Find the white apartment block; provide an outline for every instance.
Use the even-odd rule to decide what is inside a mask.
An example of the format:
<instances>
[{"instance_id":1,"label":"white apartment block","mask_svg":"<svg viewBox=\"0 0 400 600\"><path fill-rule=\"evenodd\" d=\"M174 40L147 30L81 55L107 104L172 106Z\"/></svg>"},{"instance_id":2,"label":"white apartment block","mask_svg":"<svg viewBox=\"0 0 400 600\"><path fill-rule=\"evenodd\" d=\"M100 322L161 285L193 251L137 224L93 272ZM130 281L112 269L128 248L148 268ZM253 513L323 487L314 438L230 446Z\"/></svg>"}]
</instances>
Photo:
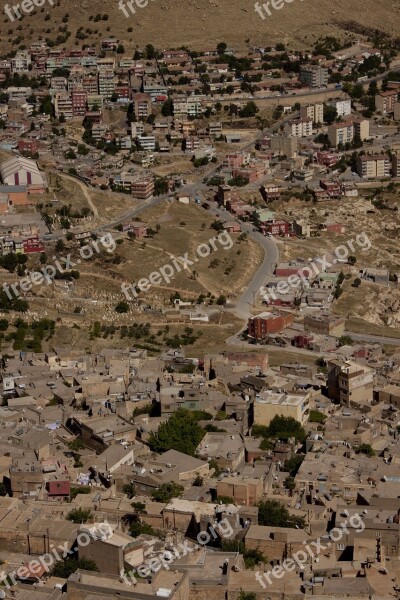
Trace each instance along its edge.
<instances>
[{"instance_id":1,"label":"white apartment block","mask_svg":"<svg viewBox=\"0 0 400 600\"><path fill-rule=\"evenodd\" d=\"M139 143L142 150L147 151L154 151L156 146L156 140L155 136L151 135L139 135L137 138L138 143Z\"/></svg>"},{"instance_id":2,"label":"white apartment block","mask_svg":"<svg viewBox=\"0 0 400 600\"><path fill-rule=\"evenodd\" d=\"M24 51L19 51L14 58L11 58L10 63L12 73L22 73L29 72L29 67L31 64L31 56L28 52Z\"/></svg>"},{"instance_id":3,"label":"white apartment block","mask_svg":"<svg viewBox=\"0 0 400 600\"><path fill-rule=\"evenodd\" d=\"M336 108L338 118L339 117L346 117L350 115L351 115L351 100L350 98L348 99L333 99L326 102L327 105Z\"/></svg>"}]
</instances>

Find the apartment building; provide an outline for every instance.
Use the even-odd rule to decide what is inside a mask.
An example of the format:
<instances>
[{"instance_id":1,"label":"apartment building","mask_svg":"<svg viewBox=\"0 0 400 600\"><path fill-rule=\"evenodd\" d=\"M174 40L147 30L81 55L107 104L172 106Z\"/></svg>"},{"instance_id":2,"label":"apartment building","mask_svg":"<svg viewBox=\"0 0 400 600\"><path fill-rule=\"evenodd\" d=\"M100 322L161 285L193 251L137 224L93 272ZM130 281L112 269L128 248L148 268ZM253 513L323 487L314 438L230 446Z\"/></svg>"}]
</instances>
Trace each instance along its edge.
<instances>
[{"instance_id":1,"label":"apartment building","mask_svg":"<svg viewBox=\"0 0 400 600\"><path fill-rule=\"evenodd\" d=\"M265 339L269 334L273 334L281 331L286 327L290 326L293 322L293 315L289 314L284 314L269 312L263 312L256 316L250 318L248 322L248 337L258 340Z\"/></svg>"},{"instance_id":2,"label":"apartment building","mask_svg":"<svg viewBox=\"0 0 400 600\"><path fill-rule=\"evenodd\" d=\"M56 94L54 101L55 115L58 118L63 114L66 119L70 119L74 116L73 105L72 101L71 94L67 92L62 92Z\"/></svg>"},{"instance_id":3,"label":"apartment building","mask_svg":"<svg viewBox=\"0 0 400 600\"><path fill-rule=\"evenodd\" d=\"M398 90L393 89L389 90L380 93L375 96L375 100L376 110L381 112L383 115L394 112L395 104L399 98L399 94Z\"/></svg>"},{"instance_id":4,"label":"apartment building","mask_svg":"<svg viewBox=\"0 0 400 600\"><path fill-rule=\"evenodd\" d=\"M397 153L393 153L392 156L392 176L396 178L400 178L400 155Z\"/></svg>"},{"instance_id":5,"label":"apartment building","mask_svg":"<svg viewBox=\"0 0 400 600\"><path fill-rule=\"evenodd\" d=\"M363 141L369 139L370 135L370 123L368 119L360 118L356 118L358 119L353 119L354 133L354 137L357 138L357 137Z\"/></svg>"},{"instance_id":6,"label":"apartment building","mask_svg":"<svg viewBox=\"0 0 400 600\"><path fill-rule=\"evenodd\" d=\"M323 123L323 103L318 103L316 104L311 104L304 106L300 106L300 119L311 119L313 123Z\"/></svg>"},{"instance_id":7,"label":"apartment building","mask_svg":"<svg viewBox=\"0 0 400 600\"><path fill-rule=\"evenodd\" d=\"M71 94L72 105L73 109L73 116L83 116L86 114L87 96L86 91L82 90L75 89Z\"/></svg>"},{"instance_id":8,"label":"apartment building","mask_svg":"<svg viewBox=\"0 0 400 600\"><path fill-rule=\"evenodd\" d=\"M152 104L151 97L147 94L142 93L138 93L133 96L134 113L137 119L147 119L152 113Z\"/></svg>"},{"instance_id":9,"label":"apartment building","mask_svg":"<svg viewBox=\"0 0 400 600\"><path fill-rule=\"evenodd\" d=\"M29 70L31 63L31 56L28 52L24 51L18 51L15 56L15 57L10 59L10 65L12 73L25 73L29 72Z\"/></svg>"},{"instance_id":10,"label":"apartment building","mask_svg":"<svg viewBox=\"0 0 400 600\"><path fill-rule=\"evenodd\" d=\"M181 117L185 118L190 117L197 117L201 116L204 112L204 107L203 107L205 96L201 95L196 96L188 96L190 97L182 96L178 97L173 100L173 108L175 117Z\"/></svg>"},{"instance_id":11,"label":"apartment building","mask_svg":"<svg viewBox=\"0 0 400 600\"><path fill-rule=\"evenodd\" d=\"M328 126L328 138L332 146L336 147L340 144L344 145L353 141L354 137L354 127L353 122L349 121L343 121L345 122L333 123Z\"/></svg>"},{"instance_id":12,"label":"apartment building","mask_svg":"<svg viewBox=\"0 0 400 600\"><path fill-rule=\"evenodd\" d=\"M113 70L104 70L99 72L98 77L98 91L101 96L106 99L111 99L112 95L113 97L115 87L114 72Z\"/></svg>"},{"instance_id":13,"label":"apartment building","mask_svg":"<svg viewBox=\"0 0 400 600\"><path fill-rule=\"evenodd\" d=\"M385 177L390 177L392 173L392 164L390 157L384 153L380 155L363 155L358 157L357 162L357 171L359 176L365 179L371 179Z\"/></svg>"},{"instance_id":14,"label":"apartment building","mask_svg":"<svg viewBox=\"0 0 400 600\"><path fill-rule=\"evenodd\" d=\"M366 405L370 405L373 399L374 377L375 374L373 369L364 365L347 360L345 361L333 360L328 362L328 392L329 398L349 407L355 407L361 404Z\"/></svg>"},{"instance_id":15,"label":"apartment building","mask_svg":"<svg viewBox=\"0 0 400 600\"><path fill-rule=\"evenodd\" d=\"M290 135L279 135L271 137L271 149L274 155L285 156L288 158L293 158L297 156L298 150L298 138Z\"/></svg>"},{"instance_id":16,"label":"apartment building","mask_svg":"<svg viewBox=\"0 0 400 600\"><path fill-rule=\"evenodd\" d=\"M309 66L308 68L307 66L300 69L300 81L306 85L315 88L320 87L327 86L328 82L328 69L323 67L316 66L316 67Z\"/></svg>"},{"instance_id":17,"label":"apartment building","mask_svg":"<svg viewBox=\"0 0 400 600\"><path fill-rule=\"evenodd\" d=\"M82 88L86 91L88 95L91 94L96 94L96 96L99 92L98 77L95 75L88 75L82 78Z\"/></svg>"},{"instance_id":18,"label":"apartment building","mask_svg":"<svg viewBox=\"0 0 400 600\"><path fill-rule=\"evenodd\" d=\"M290 394L266 390L256 395L254 403L254 423L258 425L268 426L275 416L280 416L291 417L295 419L303 425L307 422L310 408L310 392L297 394L294 393Z\"/></svg>"},{"instance_id":19,"label":"apartment building","mask_svg":"<svg viewBox=\"0 0 400 600\"><path fill-rule=\"evenodd\" d=\"M153 135L148 135L142 134L144 135L139 135L136 139L139 144L141 149L145 151L149 151L153 152L155 150L156 146L156 137Z\"/></svg>"},{"instance_id":20,"label":"apartment building","mask_svg":"<svg viewBox=\"0 0 400 600\"><path fill-rule=\"evenodd\" d=\"M332 99L327 101L325 105L332 107L336 109L337 115L339 117L346 117L351 115L351 98L346 99L342 99Z\"/></svg>"},{"instance_id":21,"label":"apartment building","mask_svg":"<svg viewBox=\"0 0 400 600\"><path fill-rule=\"evenodd\" d=\"M132 181L131 188L131 192L134 197L140 200L146 200L152 198L154 191L154 180L152 176L138 176Z\"/></svg>"},{"instance_id":22,"label":"apartment building","mask_svg":"<svg viewBox=\"0 0 400 600\"><path fill-rule=\"evenodd\" d=\"M300 118L290 122L285 126L285 130L287 134L297 138L311 136L312 134L313 119L309 118Z\"/></svg>"}]
</instances>

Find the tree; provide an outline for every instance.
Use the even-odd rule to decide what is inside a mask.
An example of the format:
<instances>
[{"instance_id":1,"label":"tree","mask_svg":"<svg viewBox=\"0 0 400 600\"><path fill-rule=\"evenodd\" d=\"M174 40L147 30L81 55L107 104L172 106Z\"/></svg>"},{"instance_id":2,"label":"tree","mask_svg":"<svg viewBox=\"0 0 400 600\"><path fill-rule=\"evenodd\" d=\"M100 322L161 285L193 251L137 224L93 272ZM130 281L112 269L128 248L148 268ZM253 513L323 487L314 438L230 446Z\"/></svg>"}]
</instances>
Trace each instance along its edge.
<instances>
[{"instance_id":1,"label":"tree","mask_svg":"<svg viewBox=\"0 0 400 600\"><path fill-rule=\"evenodd\" d=\"M127 495L129 499L132 499L136 494L136 488L134 484L132 483L127 483L129 484L124 484L122 487L122 491Z\"/></svg>"},{"instance_id":2,"label":"tree","mask_svg":"<svg viewBox=\"0 0 400 600\"><path fill-rule=\"evenodd\" d=\"M64 242L60 239L56 241L55 249L57 252L61 252L61 251L65 250L65 246Z\"/></svg>"},{"instance_id":3,"label":"tree","mask_svg":"<svg viewBox=\"0 0 400 600\"><path fill-rule=\"evenodd\" d=\"M350 347L353 343L353 339L350 336L346 335L344 335L339 338L338 343L341 348L341 346L350 345Z\"/></svg>"},{"instance_id":4,"label":"tree","mask_svg":"<svg viewBox=\"0 0 400 600\"><path fill-rule=\"evenodd\" d=\"M353 283L352 285L353 287L358 288L361 284L362 283L360 278L355 278Z\"/></svg>"},{"instance_id":5,"label":"tree","mask_svg":"<svg viewBox=\"0 0 400 600\"><path fill-rule=\"evenodd\" d=\"M70 557L65 560L61 561L55 563L51 572L53 576L62 578L66 579L73 573L78 569L89 571L94 571L98 572L99 570L96 564L93 560L89 559L83 557L78 560Z\"/></svg>"},{"instance_id":6,"label":"tree","mask_svg":"<svg viewBox=\"0 0 400 600\"><path fill-rule=\"evenodd\" d=\"M333 123L337 117L337 111L336 107L325 104L324 103L323 114L323 118L325 123L329 125Z\"/></svg>"},{"instance_id":7,"label":"tree","mask_svg":"<svg viewBox=\"0 0 400 600\"><path fill-rule=\"evenodd\" d=\"M219 42L217 46L217 51L219 55L223 55L225 52L227 48L227 44L224 42Z\"/></svg>"},{"instance_id":8,"label":"tree","mask_svg":"<svg viewBox=\"0 0 400 600\"><path fill-rule=\"evenodd\" d=\"M348 257L348 264L353 265L355 264L357 260L356 256L351 255L351 256Z\"/></svg>"},{"instance_id":9,"label":"tree","mask_svg":"<svg viewBox=\"0 0 400 600\"><path fill-rule=\"evenodd\" d=\"M174 482L168 482L160 485L158 489L157 489L152 492L152 499L158 502L167 503L173 498L181 496L184 490L183 486Z\"/></svg>"},{"instance_id":10,"label":"tree","mask_svg":"<svg viewBox=\"0 0 400 600\"><path fill-rule=\"evenodd\" d=\"M116 305L114 309L116 313L123 314L129 312L129 304L123 300Z\"/></svg>"},{"instance_id":11,"label":"tree","mask_svg":"<svg viewBox=\"0 0 400 600\"><path fill-rule=\"evenodd\" d=\"M167 116L172 116L173 114L173 102L170 98L166 100L162 106L161 111L162 115L166 117Z\"/></svg>"},{"instance_id":12,"label":"tree","mask_svg":"<svg viewBox=\"0 0 400 600\"><path fill-rule=\"evenodd\" d=\"M193 482L193 486L198 487L202 487L204 483L204 479L198 474L197 473L196 477Z\"/></svg>"},{"instance_id":13,"label":"tree","mask_svg":"<svg viewBox=\"0 0 400 600\"><path fill-rule=\"evenodd\" d=\"M303 442L306 437L305 430L297 420L292 417L286 417L278 415L273 418L268 427L268 437L272 437L286 441L290 438L294 437L296 441Z\"/></svg>"},{"instance_id":14,"label":"tree","mask_svg":"<svg viewBox=\"0 0 400 600\"><path fill-rule=\"evenodd\" d=\"M199 425L197 421L196 415L185 409L179 409L171 415L167 422L161 424L156 433L151 432L149 440L149 444L152 450L160 453L165 451L171 449L193 456L196 448L200 442L204 435L204 431Z\"/></svg>"},{"instance_id":15,"label":"tree","mask_svg":"<svg viewBox=\"0 0 400 600\"><path fill-rule=\"evenodd\" d=\"M251 118L255 116L259 111L258 107L257 106L254 101L250 101L239 111L239 116L243 118Z\"/></svg>"},{"instance_id":16,"label":"tree","mask_svg":"<svg viewBox=\"0 0 400 600\"><path fill-rule=\"evenodd\" d=\"M292 516L286 507L277 500L266 500L258 502L258 509L259 507L258 520L260 525L276 527L294 528L298 527L303 529L305 525L304 518Z\"/></svg>"},{"instance_id":17,"label":"tree","mask_svg":"<svg viewBox=\"0 0 400 600\"><path fill-rule=\"evenodd\" d=\"M285 488L289 490L291 493L295 488L296 486L294 478L290 476L289 476L285 478L284 483Z\"/></svg>"},{"instance_id":18,"label":"tree","mask_svg":"<svg viewBox=\"0 0 400 600\"><path fill-rule=\"evenodd\" d=\"M321 412L317 410L310 410L309 418L309 422L312 423L316 423L323 424L325 421L327 417Z\"/></svg>"},{"instance_id":19,"label":"tree","mask_svg":"<svg viewBox=\"0 0 400 600\"><path fill-rule=\"evenodd\" d=\"M66 519L73 522L74 523L78 524L85 523L92 517L92 513L90 509L85 509L80 507L75 509L74 509L69 512L66 517Z\"/></svg>"},{"instance_id":20,"label":"tree","mask_svg":"<svg viewBox=\"0 0 400 600\"><path fill-rule=\"evenodd\" d=\"M361 453L367 455L368 457L372 457L376 454L375 453L371 445L369 444L360 444L356 449L356 453Z\"/></svg>"}]
</instances>

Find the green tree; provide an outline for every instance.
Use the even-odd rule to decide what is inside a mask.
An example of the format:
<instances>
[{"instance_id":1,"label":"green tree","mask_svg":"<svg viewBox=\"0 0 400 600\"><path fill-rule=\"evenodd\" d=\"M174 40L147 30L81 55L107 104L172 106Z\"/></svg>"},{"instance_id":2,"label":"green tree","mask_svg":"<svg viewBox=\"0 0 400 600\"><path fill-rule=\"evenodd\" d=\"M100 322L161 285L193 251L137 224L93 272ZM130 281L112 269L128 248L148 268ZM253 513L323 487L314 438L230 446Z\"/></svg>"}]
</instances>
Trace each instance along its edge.
<instances>
[{"instance_id":1,"label":"green tree","mask_svg":"<svg viewBox=\"0 0 400 600\"><path fill-rule=\"evenodd\" d=\"M89 571L94 571L98 572L99 570L96 564L93 560L82 557L79 560L71 557L64 560L55 563L51 572L53 576L62 578L66 579L73 573L78 569Z\"/></svg>"},{"instance_id":2,"label":"green tree","mask_svg":"<svg viewBox=\"0 0 400 600\"><path fill-rule=\"evenodd\" d=\"M376 454L375 453L371 445L369 444L364 444L366 443L359 445L356 449L356 453L361 453L367 455L368 457L372 457Z\"/></svg>"},{"instance_id":3,"label":"green tree","mask_svg":"<svg viewBox=\"0 0 400 600\"><path fill-rule=\"evenodd\" d=\"M150 433L149 444L152 450L156 452L164 452L169 449L173 449L186 454L193 456L196 448L200 442L204 435L204 431L197 422L196 415L185 409L180 409L172 414L168 421L160 425L156 433Z\"/></svg>"},{"instance_id":4,"label":"green tree","mask_svg":"<svg viewBox=\"0 0 400 600\"><path fill-rule=\"evenodd\" d=\"M184 490L183 486L174 482L168 482L160 485L158 489L157 489L152 492L152 499L158 502L167 503L173 498L181 496Z\"/></svg>"},{"instance_id":5,"label":"green tree","mask_svg":"<svg viewBox=\"0 0 400 600\"><path fill-rule=\"evenodd\" d=\"M204 479L198 474L197 473L196 477L193 482L193 486L198 487L202 487L204 483Z\"/></svg>"},{"instance_id":6,"label":"green tree","mask_svg":"<svg viewBox=\"0 0 400 600\"><path fill-rule=\"evenodd\" d=\"M309 418L309 422L312 423L318 423L323 424L327 418L326 415L319 411L314 409L313 409L311 410L310 411Z\"/></svg>"},{"instance_id":7,"label":"green tree","mask_svg":"<svg viewBox=\"0 0 400 600\"><path fill-rule=\"evenodd\" d=\"M265 500L258 503L259 512L258 517L258 521L260 525L276 527L295 528L304 528L305 524L303 517L296 517L291 515L286 507L276 500Z\"/></svg>"},{"instance_id":8,"label":"green tree","mask_svg":"<svg viewBox=\"0 0 400 600\"><path fill-rule=\"evenodd\" d=\"M78 524L85 523L91 518L92 518L92 513L90 509L87 509L79 507L72 510L67 514L66 519L73 522L74 523Z\"/></svg>"},{"instance_id":9,"label":"green tree","mask_svg":"<svg viewBox=\"0 0 400 600\"><path fill-rule=\"evenodd\" d=\"M136 488L134 484L132 483L127 483L129 484L124 484L122 487L122 491L127 495L129 499L132 499L136 494Z\"/></svg>"}]
</instances>

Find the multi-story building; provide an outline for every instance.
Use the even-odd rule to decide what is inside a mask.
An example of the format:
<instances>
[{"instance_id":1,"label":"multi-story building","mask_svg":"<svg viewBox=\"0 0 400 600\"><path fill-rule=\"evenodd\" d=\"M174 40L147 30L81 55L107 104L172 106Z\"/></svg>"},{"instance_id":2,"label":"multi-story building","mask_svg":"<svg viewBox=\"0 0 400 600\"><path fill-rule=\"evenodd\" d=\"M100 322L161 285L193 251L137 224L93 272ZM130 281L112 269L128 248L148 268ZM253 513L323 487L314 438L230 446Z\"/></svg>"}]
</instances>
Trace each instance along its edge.
<instances>
[{"instance_id":1,"label":"multi-story building","mask_svg":"<svg viewBox=\"0 0 400 600\"><path fill-rule=\"evenodd\" d=\"M147 175L145 176L140 176L136 177L132 183L131 190L132 196L138 199L146 200L152 198L154 191L154 180L152 176Z\"/></svg>"},{"instance_id":2,"label":"multi-story building","mask_svg":"<svg viewBox=\"0 0 400 600\"><path fill-rule=\"evenodd\" d=\"M146 135L142 134L144 135L140 135L136 138L138 143L140 144L140 149L144 150L145 151L154 151L156 147L156 139L154 135Z\"/></svg>"},{"instance_id":3,"label":"multi-story building","mask_svg":"<svg viewBox=\"0 0 400 600\"><path fill-rule=\"evenodd\" d=\"M327 86L328 82L328 69L323 67L316 66L316 67L309 66L308 68L307 66L300 69L300 81L310 87L320 87Z\"/></svg>"},{"instance_id":4,"label":"multi-story building","mask_svg":"<svg viewBox=\"0 0 400 600\"><path fill-rule=\"evenodd\" d=\"M400 155L397 153L393 153L392 156L392 176L396 178L400 178Z\"/></svg>"},{"instance_id":5,"label":"multi-story building","mask_svg":"<svg viewBox=\"0 0 400 600\"><path fill-rule=\"evenodd\" d=\"M349 98L347 99L333 99L326 102L326 105L329 106L334 107L336 110L338 118L339 117L346 117L350 115L351 115L351 99Z\"/></svg>"},{"instance_id":6,"label":"multi-story building","mask_svg":"<svg viewBox=\"0 0 400 600\"><path fill-rule=\"evenodd\" d=\"M56 93L54 101L55 115L58 119L62 114L67 119L71 119L74 115L73 111L73 107L71 95L69 92L59 92L61 93Z\"/></svg>"},{"instance_id":7,"label":"multi-story building","mask_svg":"<svg viewBox=\"0 0 400 600\"><path fill-rule=\"evenodd\" d=\"M135 115L137 119L147 119L152 113L152 104L151 97L147 94L142 93L138 93L133 96L133 102Z\"/></svg>"},{"instance_id":8,"label":"multi-story building","mask_svg":"<svg viewBox=\"0 0 400 600\"><path fill-rule=\"evenodd\" d=\"M285 127L286 132L296 138L303 137L311 136L312 134L313 119L309 118L302 118L291 121Z\"/></svg>"},{"instance_id":9,"label":"multi-story building","mask_svg":"<svg viewBox=\"0 0 400 600\"><path fill-rule=\"evenodd\" d=\"M99 92L98 77L95 75L88 75L82 78L82 87L88 94L98 94Z\"/></svg>"},{"instance_id":10,"label":"multi-story building","mask_svg":"<svg viewBox=\"0 0 400 600\"><path fill-rule=\"evenodd\" d=\"M204 112L204 102L205 96L201 95L196 95L192 96L182 96L178 97L173 100L173 108L175 117L197 117L201 116Z\"/></svg>"},{"instance_id":11,"label":"multi-story building","mask_svg":"<svg viewBox=\"0 0 400 600\"><path fill-rule=\"evenodd\" d=\"M293 393L289 394L267 390L257 394L254 403L254 423L258 425L269 426L274 417L279 416L290 417L295 419L303 425L307 422L310 408L310 391L305 394L301 393Z\"/></svg>"},{"instance_id":12,"label":"multi-story building","mask_svg":"<svg viewBox=\"0 0 400 600\"><path fill-rule=\"evenodd\" d=\"M313 123L323 123L323 103L318 103L316 104L311 104L300 107L300 117L303 119L311 119Z\"/></svg>"},{"instance_id":13,"label":"multi-story building","mask_svg":"<svg viewBox=\"0 0 400 600\"><path fill-rule=\"evenodd\" d=\"M343 121L345 122L333 123L328 126L328 138L332 146L336 147L340 144L344 145L353 141L354 137L354 126L352 121Z\"/></svg>"},{"instance_id":14,"label":"multi-story building","mask_svg":"<svg viewBox=\"0 0 400 600\"><path fill-rule=\"evenodd\" d=\"M358 157L357 162L357 171L360 177L367 179L371 179L383 177L390 177L392 173L392 165L390 157L384 153L380 155L363 155Z\"/></svg>"},{"instance_id":15,"label":"multi-story building","mask_svg":"<svg viewBox=\"0 0 400 600\"><path fill-rule=\"evenodd\" d=\"M285 156L288 158L293 158L297 156L298 148L298 138L291 135L279 135L271 137L271 149L274 155Z\"/></svg>"},{"instance_id":16,"label":"multi-story building","mask_svg":"<svg viewBox=\"0 0 400 600\"><path fill-rule=\"evenodd\" d=\"M306 315L304 319L304 327L305 331L317 333L323 335L327 335L335 337L339 337L344 334L345 318L328 313L311 313L313 314Z\"/></svg>"},{"instance_id":17,"label":"multi-story building","mask_svg":"<svg viewBox=\"0 0 400 600\"><path fill-rule=\"evenodd\" d=\"M18 51L14 58L10 58L11 73L25 73L29 72L29 68L31 64L31 56L28 52L24 51Z\"/></svg>"},{"instance_id":18,"label":"multi-story building","mask_svg":"<svg viewBox=\"0 0 400 600\"><path fill-rule=\"evenodd\" d=\"M364 365L347 360L345 361L333 360L328 362L328 394L330 399L338 402L349 407L356 407L360 404L366 405L370 405L373 399L374 379L374 370Z\"/></svg>"},{"instance_id":19,"label":"multi-story building","mask_svg":"<svg viewBox=\"0 0 400 600\"><path fill-rule=\"evenodd\" d=\"M376 110L381 112L383 115L389 113L393 113L395 105L399 98L399 93L397 89L388 90L380 93L375 96L375 100Z\"/></svg>"},{"instance_id":20,"label":"multi-story building","mask_svg":"<svg viewBox=\"0 0 400 600\"><path fill-rule=\"evenodd\" d=\"M354 133L354 137L356 138L358 137L361 141L365 141L366 140L370 137L369 126L369 120L364 118L356 118L358 119L353 119Z\"/></svg>"},{"instance_id":21,"label":"multi-story building","mask_svg":"<svg viewBox=\"0 0 400 600\"><path fill-rule=\"evenodd\" d=\"M76 89L71 93L73 112L73 116L84 116L86 112L87 100L87 93L83 90Z\"/></svg>"},{"instance_id":22,"label":"multi-story building","mask_svg":"<svg viewBox=\"0 0 400 600\"><path fill-rule=\"evenodd\" d=\"M111 99L114 93L115 85L114 71L105 69L100 71L98 75L98 90L100 95L105 99Z\"/></svg>"},{"instance_id":23,"label":"multi-story building","mask_svg":"<svg viewBox=\"0 0 400 600\"><path fill-rule=\"evenodd\" d=\"M293 322L293 315L289 314L284 314L269 312L264 312L249 319L248 324L248 337L252 338L256 340L261 340L265 338L270 334L273 334L279 332L286 327L290 326Z\"/></svg>"}]
</instances>

